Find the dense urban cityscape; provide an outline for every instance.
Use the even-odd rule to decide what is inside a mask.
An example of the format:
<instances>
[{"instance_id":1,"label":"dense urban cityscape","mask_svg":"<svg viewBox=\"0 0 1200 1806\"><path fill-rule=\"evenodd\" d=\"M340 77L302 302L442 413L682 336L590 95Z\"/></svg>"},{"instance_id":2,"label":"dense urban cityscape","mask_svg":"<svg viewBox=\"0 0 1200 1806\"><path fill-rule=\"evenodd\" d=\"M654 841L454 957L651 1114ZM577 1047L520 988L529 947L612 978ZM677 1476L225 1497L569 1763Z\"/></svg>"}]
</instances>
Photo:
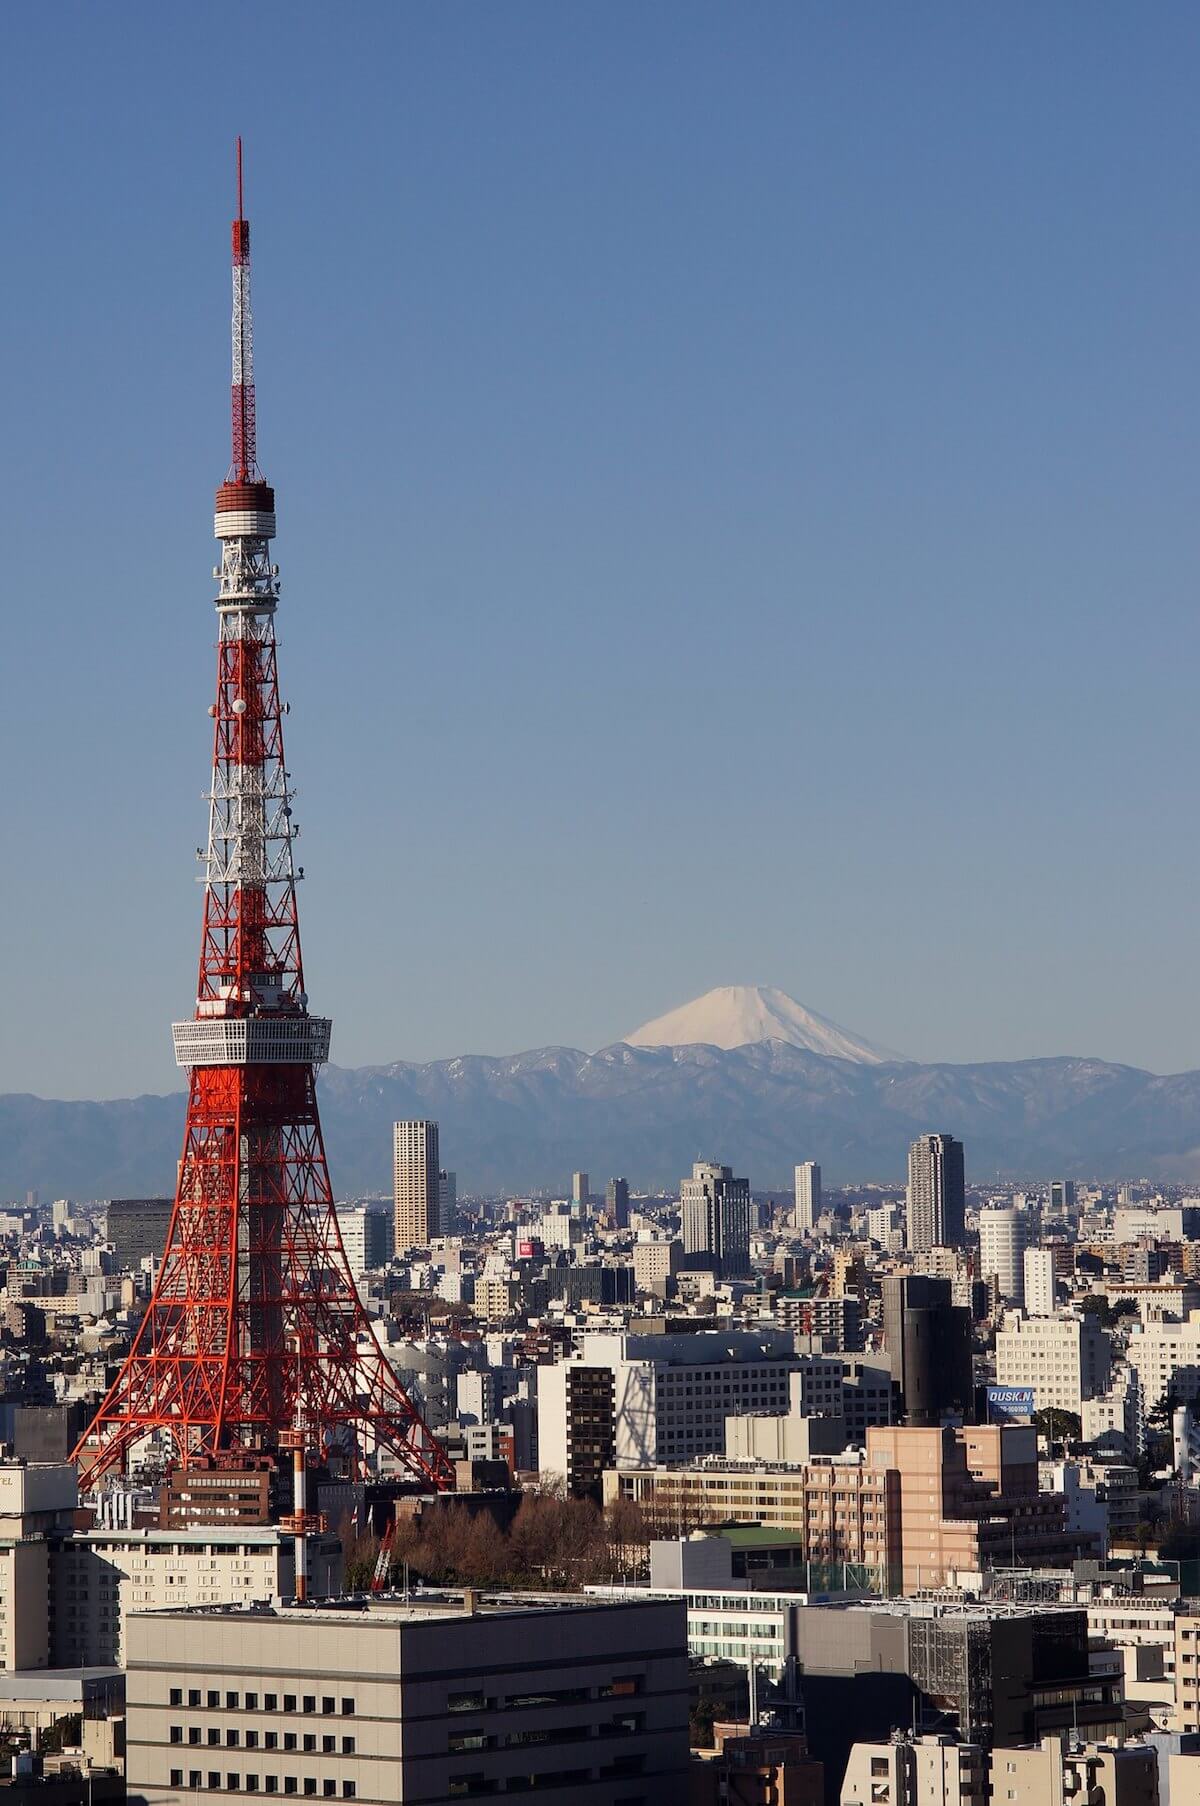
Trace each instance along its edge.
<instances>
[{"instance_id":1,"label":"dense urban cityscape","mask_svg":"<svg viewBox=\"0 0 1200 1806\"><path fill-rule=\"evenodd\" d=\"M495 1060L473 1094L490 1107L466 1141L470 1095L444 1108L391 1068L387 1088L368 1066L344 1080L344 1112L326 1158L336 989L302 955L289 707L275 641L282 606L275 491L259 464L248 206L240 136L229 241L232 319L230 458L215 495L215 688L194 747L210 753L194 997L182 959L174 1099L106 1100L157 1179L107 1196L112 1121L77 1097L43 1113L32 1084L0 1124L0 1806L242 1806L248 1795L400 1806L536 1793L546 1806L1200 1806L1200 1131L1183 1081L1065 1057L1026 1060L999 1078L985 1067L922 1065L815 1014L773 985L716 987L592 1056ZM820 832L768 817L742 847L690 827L680 908L770 879L771 839L802 841L809 882L839 890ZM751 670L652 697L664 740L747 732ZM918 791L897 811L905 870L872 853L879 889L862 940L917 893L923 825L958 834ZM423 657L391 673L398 711L421 689L439 759L458 716L460 674ZM637 880L618 850L561 856L575 894L637 918ZM414 873L396 964L423 959L421 879L447 848L389 819ZM328 886L330 925L359 958L348 894L374 884L369 847ZM198 602L177 610L171 655L198 682L211 620ZM1099 866L1066 838L1054 840L1055 881L1075 910ZM367 461L350 460L363 517L307 521L307 549L366 531ZM795 712L846 677L818 650L788 677ZM295 636L344 631L363 600L352 576ZM546 710L546 745L600 737L586 710ZM80 1018L95 1007L79 949L58 946ZM348 344L366 329L347 280L329 317ZM388 1015L396 977L365 945L370 994ZM485 850L455 900L490 909ZM144 1126L184 1118L175 1170ZM364 761L355 775L372 812L393 775ZM132 967L146 919L131 912L113 962ZM953 949L922 985L970 989ZM318 709L305 757L341 731ZM544 1175L569 1150L553 1185L498 1182L512 1172ZM138 822L138 859L173 858ZM779 1101L807 1086L800 1134ZM37 1031L71 1037L51 999ZM862 692L846 719L895 709ZM930 698L958 687L929 657ZM938 761L953 762L953 730L939 722Z\"/></svg>"}]
</instances>

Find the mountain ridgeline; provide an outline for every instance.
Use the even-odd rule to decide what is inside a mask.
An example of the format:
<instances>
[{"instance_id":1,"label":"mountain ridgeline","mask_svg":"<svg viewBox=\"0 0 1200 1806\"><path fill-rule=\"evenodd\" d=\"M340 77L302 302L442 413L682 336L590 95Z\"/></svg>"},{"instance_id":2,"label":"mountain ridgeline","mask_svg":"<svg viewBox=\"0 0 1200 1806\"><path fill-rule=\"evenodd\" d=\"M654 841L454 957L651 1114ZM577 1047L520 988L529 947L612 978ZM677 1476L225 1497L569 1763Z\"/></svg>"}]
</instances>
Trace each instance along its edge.
<instances>
[{"instance_id":1,"label":"mountain ridgeline","mask_svg":"<svg viewBox=\"0 0 1200 1806\"><path fill-rule=\"evenodd\" d=\"M440 1120L442 1159L458 1173L460 1194L494 1194L546 1187L565 1192L572 1169L587 1169L598 1189L612 1173L625 1173L635 1187L674 1186L699 1155L728 1161L758 1189L790 1189L793 1164L802 1157L820 1160L828 1181L903 1180L908 1143L919 1133L942 1129L964 1139L970 1180L1050 1174L1200 1180L1200 1071L1165 1077L1097 1060L1070 1057L964 1065L847 1060L770 1038L735 1047L613 1045L593 1054L555 1047L505 1057L468 1056L422 1064L323 1070L320 1083L322 1118L336 1197L390 1189L391 1122L424 1115ZM183 1094L103 1102L62 1102L12 1094L0 1098L0 1197L21 1198L34 1185L46 1196L94 1197L164 1193L172 1190L183 1126Z\"/></svg>"}]
</instances>

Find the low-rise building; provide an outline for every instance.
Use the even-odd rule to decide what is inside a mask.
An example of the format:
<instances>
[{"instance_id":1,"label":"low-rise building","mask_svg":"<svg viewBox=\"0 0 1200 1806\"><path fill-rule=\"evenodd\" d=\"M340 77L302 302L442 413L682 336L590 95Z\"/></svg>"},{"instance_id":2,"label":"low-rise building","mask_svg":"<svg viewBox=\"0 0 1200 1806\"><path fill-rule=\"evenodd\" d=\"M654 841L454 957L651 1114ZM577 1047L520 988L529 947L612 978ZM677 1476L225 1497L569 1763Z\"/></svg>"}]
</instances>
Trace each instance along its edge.
<instances>
[{"instance_id":1,"label":"low-rise building","mask_svg":"<svg viewBox=\"0 0 1200 1806\"><path fill-rule=\"evenodd\" d=\"M488 1596L425 1595L416 1603L358 1598L303 1607L230 1608L133 1614L128 1622L128 1790L152 1806L190 1806L196 1794L240 1800L247 1792L375 1802L382 1806L498 1792L535 1791L547 1806L577 1806L581 1796L602 1806L641 1806L685 1796L688 1764L688 1696L684 1609L678 1601L614 1602Z\"/></svg>"}]
</instances>

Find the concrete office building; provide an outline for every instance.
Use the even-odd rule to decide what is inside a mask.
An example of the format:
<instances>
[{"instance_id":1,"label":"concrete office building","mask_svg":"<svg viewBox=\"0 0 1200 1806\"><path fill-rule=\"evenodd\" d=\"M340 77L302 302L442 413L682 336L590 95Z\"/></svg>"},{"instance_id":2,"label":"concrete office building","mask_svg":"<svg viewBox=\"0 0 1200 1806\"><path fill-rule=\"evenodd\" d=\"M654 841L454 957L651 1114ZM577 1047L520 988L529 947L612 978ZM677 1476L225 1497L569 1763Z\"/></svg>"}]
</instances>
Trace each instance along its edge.
<instances>
[{"instance_id":1,"label":"concrete office building","mask_svg":"<svg viewBox=\"0 0 1200 1806\"><path fill-rule=\"evenodd\" d=\"M71 1528L78 1499L75 1470L69 1464L0 1464L0 1671L45 1669L56 1665L52 1644L50 1609L51 1585L51 1549L55 1536Z\"/></svg>"},{"instance_id":2,"label":"concrete office building","mask_svg":"<svg viewBox=\"0 0 1200 1806\"><path fill-rule=\"evenodd\" d=\"M612 1366L566 1361L536 1368L537 1381L538 1453L540 1472L560 1478L573 1495L598 1494L605 1470L613 1465L615 1454L614 1372Z\"/></svg>"},{"instance_id":3,"label":"concrete office building","mask_svg":"<svg viewBox=\"0 0 1200 1806\"><path fill-rule=\"evenodd\" d=\"M947 1134L928 1134L913 1141L909 1153L907 1198L907 1245L910 1251L920 1253L936 1246L962 1246L965 1234L965 1181L963 1144Z\"/></svg>"},{"instance_id":4,"label":"concrete office building","mask_svg":"<svg viewBox=\"0 0 1200 1806\"><path fill-rule=\"evenodd\" d=\"M127 1655L127 1629L130 1612L197 1605L239 1605L294 1594L294 1540L276 1525L208 1526L189 1529L149 1530L95 1528L57 1537L50 1553L52 1591L55 1602L53 1641L55 1666L66 1668L120 1665ZM342 1551L338 1536L327 1532L307 1539L309 1586L314 1595L336 1594L342 1585Z\"/></svg>"},{"instance_id":5,"label":"concrete office building","mask_svg":"<svg viewBox=\"0 0 1200 1806\"><path fill-rule=\"evenodd\" d=\"M586 1207L590 1201L590 1177L587 1171L579 1170L572 1174L572 1203L578 1207Z\"/></svg>"},{"instance_id":6,"label":"concrete office building","mask_svg":"<svg viewBox=\"0 0 1200 1806\"><path fill-rule=\"evenodd\" d=\"M1023 1304L1028 1315L1034 1317L1052 1317L1056 1309L1056 1278L1054 1249L1047 1247L1026 1247L1023 1256Z\"/></svg>"},{"instance_id":7,"label":"concrete office building","mask_svg":"<svg viewBox=\"0 0 1200 1806\"><path fill-rule=\"evenodd\" d=\"M1200 1312L1193 1312L1184 1322L1152 1321L1135 1325L1129 1340L1126 1359L1137 1371L1141 1383L1143 1407L1148 1412L1158 1408L1169 1392L1176 1402L1196 1403L1200 1398Z\"/></svg>"},{"instance_id":8,"label":"concrete office building","mask_svg":"<svg viewBox=\"0 0 1200 1806\"><path fill-rule=\"evenodd\" d=\"M790 1338L783 1331L733 1331L670 1335L638 1335L598 1332L582 1335L579 1352L558 1365L565 1374L578 1367L607 1369L612 1374L613 1460L615 1467L689 1461L725 1452L725 1418L753 1410L786 1415L790 1405L790 1376L798 1363ZM565 1450L569 1436L561 1388L567 1381L549 1381L544 1395L539 1375L539 1459L544 1470L551 1468L550 1451Z\"/></svg>"},{"instance_id":9,"label":"concrete office building","mask_svg":"<svg viewBox=\"0 0 1200 1806\"><path fill-rule=\"evenodd\" d=\"M609 1180L606 1190L606 1213L616 1228L625 1230L629 1225L629 1189L627 1180L623 1177L614 1177Z\"/></svg>"},{"instance_id":10,"label":"concrete office building","mask_svg":"<svg viewBox=\"0 0 1200 1806\"><path fill-rule=\"evenodd\" d=\"M951 1415L970 1415L973 1403L970 1311L953 1303L950 1280L911 1274L885 1276L883 1283L883 1314L886 1351L891 1375L900 1392L904 1422L917 1426L935 1426Z\"/></svg>"},{"instance_id":11,"label":"concrete office building","mask_svg":"<svg viewBox=\"0 0 1200 1806\"><path fill-rule=\"evenodd\" d=\"M567 1599L550 1602L466 1595L424 1595L418 1603L358 1599L304 1608L270 1607L142 1614L131 1617L127 1666L128 1788L150 1806L189 1806L201 1789L210 1800L259 1793L373 1802L386 1806L486 1793L535 1791L546 1806L577 1806L581 1796L602 1806L641 1806L686 1796L688 1763L688 1679L684 1607L671 1600L627 1604Z\"/></svg>"},{"instance_id":12,"label":"concrete office building","mask_svg":"<svg viewBox=\"0 0 1200 1806\"><path fill-rule=\"evenodd\" d=\"M1012 1206L986 1206L980 1210L978 1222L980 1243L980 1276L985 1282L995 1278L1000 1297L1008 1303L1019 1306L1024 1303L1024 1258L1029 1238L1029 1220L1024 1211Z\"/></svg>"},{"instance_id":13,"label":"concrete office building","mask_svg":"<svg viewBox=\"0 0 1200 1806\"><path fill-rule=\"evenodd\" d=\"M174 1202L170 1197L109 1200L106 1211L106 1239L112 1247L116 1272L135 1272L147 1257L161 1258L165 1249L168 1229Z\"/></svg>"},{"instance_id":14,"label":"concrete office building","mask_svg":"<svg viewBox=\"0 0 1200 1806\"><path fill-rule=\"evenodd\" d=\"M635 1242L632 1253L632 1263L636 1290L643 1291L661 1286L678 1272L682 1262L683 1248L679 1241L646 1235Z\"/></svg>"},{"instance_id":15,"label":"concrete office building","mask_svg":"<svg viewBox=\"0 0 1200 1806\"><path fill-rule=\"evenodd\" d=\"M730 1167L707 1162L695 1162L691 1178L681 1181L681 1215L684 1252L689 1256L707 1256L720 1278L741 1277L750 1273L749 1243L750 1191L748 1178L735 1178Z\"/></svg>"},{"instance_id":16,"label":"concrete office building","mask_svg":"<svg viewBox=\"0 0 1200 1806\"><path fill-rule=\"evenodd\" d=\"M816 1162L808 1161L796 1164L794 1171L795 1202L793 1216L793 1227L803 1233L812 1233L821 1214L822 1202L821 1168Z\"/></svg>"},{"instance_id":17,"label":"concrete office building","mask_svg":"<svg viewBox=\"0 0 1200 1806\"><path fill-rule=\"evenodd\" d=\"M402 1256L417 1247L423 1247L440 1233L439 1133L437 1122L428 1119L396 1122L393 1128L394 1225L394 1251Z\"/></svg>"},{"instance_id":18,"label":"concrete office building","mask_svg":"<svg viewBox=\"0 0 1200 1806\"><path fill-rule=\"evenodd\" d=\"M336 1211L339 1230L352 1274L357 1280L363 1273L386 1266L393 1252L393 1233L385 1211L367 1206L338 1206Z\"/></svg>"},{"instance_id":19,"label":"concrete office building","mask_svg":"<svg viewBox=\"0 0 1200 1806\"><path fill-rule=\"evenodd\" d=\"M1036 1409L1057 1408L1080 1415L1083 1401L1106 1393L1110 1384L1111 1344L1092 1313L1082 1313L1080 1317L1027 1318L1007 1317L995 1340L996 1383L1001 1386L1033 1388Z\"/></svg>"}]
</instances>

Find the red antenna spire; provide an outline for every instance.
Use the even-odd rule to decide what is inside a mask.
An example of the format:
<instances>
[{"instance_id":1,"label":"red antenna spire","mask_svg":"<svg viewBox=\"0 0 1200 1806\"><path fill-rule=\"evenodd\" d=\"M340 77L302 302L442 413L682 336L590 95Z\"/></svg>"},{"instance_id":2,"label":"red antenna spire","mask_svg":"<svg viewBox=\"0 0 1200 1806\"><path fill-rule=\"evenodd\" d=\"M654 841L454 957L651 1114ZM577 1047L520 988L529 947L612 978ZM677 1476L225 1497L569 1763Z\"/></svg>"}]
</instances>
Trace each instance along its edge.
<instances>
[{"instance_id":1,"label":"red antenna spire","mask_svg":"<svg viewBox=\"0 0 1200 1806\"><path fill-rule=\"evenodd\" d=\"M232 328L232 457L229 480L236 483L248 483L260 480L256 462L256 426L253 366L253 330L250 293L250 227L244 216L242 139L239 135L237 143L238 218L232 224L233 303Z\"/></svg>"}]
</instances>

